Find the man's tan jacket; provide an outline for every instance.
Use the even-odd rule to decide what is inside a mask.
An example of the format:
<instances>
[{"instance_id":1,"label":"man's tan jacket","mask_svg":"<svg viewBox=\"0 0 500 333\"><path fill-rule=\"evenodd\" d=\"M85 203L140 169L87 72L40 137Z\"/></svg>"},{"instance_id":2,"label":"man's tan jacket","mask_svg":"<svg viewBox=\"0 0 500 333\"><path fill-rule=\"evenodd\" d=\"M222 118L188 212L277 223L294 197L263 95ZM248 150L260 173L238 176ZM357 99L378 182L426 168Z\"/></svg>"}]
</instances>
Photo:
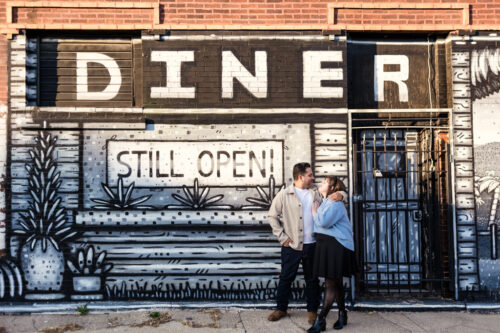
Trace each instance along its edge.
<instances>
[{"instance_id":1,"label":"man's tan jacket","mask_svg":"<svg viewBox=\"0 0 500 333\"><path fill-rule=\"evenodd\" d=\"M273 200L268 213L268 220L273 232L273 234L277 236L280 243L283 244L289 237L293 243L290 243L290 247L299 251L303 249L303 241L304 237L303 232L304 227L303 227L302 204L299 198L294 191L294 185L292 184L278 193ZM316 200L321 202L321 197L319 193L316 189L309 189L310 193L313 198L313 202Z\"/></svg>"}]
</instances>

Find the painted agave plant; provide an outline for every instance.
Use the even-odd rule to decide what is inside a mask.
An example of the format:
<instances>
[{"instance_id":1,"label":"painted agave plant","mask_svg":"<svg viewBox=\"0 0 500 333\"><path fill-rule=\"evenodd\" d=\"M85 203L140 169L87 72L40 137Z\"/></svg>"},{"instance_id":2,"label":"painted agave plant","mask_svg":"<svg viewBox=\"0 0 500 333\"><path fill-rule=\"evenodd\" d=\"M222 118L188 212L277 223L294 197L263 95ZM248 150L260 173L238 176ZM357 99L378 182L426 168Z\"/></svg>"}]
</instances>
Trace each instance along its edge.
<instances>
[{"instance_id":1,"label":"painted agave plant","mask_svg":"<svg viewBox=\"0 0 500 333\"><path fill-rule=\"evenodd\" d=\"M138 209L147 210L154 209L154 207L149 205L140 205L150 199L152 195L147 195L135 198L132 198L132 194L135 186L135 182L131 183L128 188L123 186L123 180L120 176L118 180L117 192L115 194L108 185L104 183L101 183L102 188L109 198L108 200L96 198L91 198L91 202L92 201L98 204L92 207L93 209L102 210L115 210Z\"/></svg>"},{"instance_id":2,"label":"painted agave plant","mask_svg":"<svg viewBox=\"0 0 500 333\"><path fill-rule=\"evenodd\" d=\"M62 205L62 199L58 195L58 191L62 183L60 174L57 170L57 163L55 157L55 153L57 138L46 131L40 131L36 138L34 148L29 151L31 162L26 164L26 169L28 173L28 190L30 197L27 212L21 215L20 225L22 229L13 231L24 239L19 253L21 266L26 284L26 297L30 299L62 299L65 294L58 292L62 289L64 270L64 252L61 246L72 237L76 235L71 226L67 224L65 209Z\"/></svg>"},{"instance_id":3,"label":"painted agave plant","mask_svg":"<svg viewBox=\"0 0 500 333\"><path fill-rule=\"evenodd\" d=\"M33 163L25 165L29 175L28 183L29 187L29 193L32 199L26 214L21 214L22 220L20 223L22 230L14 230L14 233L26 237L25 244L29 244L32 251L38 243L36 242L41 242L42 250L46 252L48 241L52 244L57 251L60 251L60 244L64 241L76 235L76 232L71 232L72 228L66 225L67 221L65 211L61 204L62 199L57 196L58 190L61 185L60 172L57 172L57 164L53 156L57 138L43 131L35 138L36 144L35 148L29 152L32 162Z\"/></svg>"},{"instance_id":4,"label":"painted agave plant","mask_svg":"<svg viewBox=\"0 0 500 333\"><path fill-rule=\"evenodd\" d=\"M279 191L285 188L284 184L278 188L276 188L275 179L271 174L269 181L267 192L259 185L255 186L260 197L256 198L250 197L245 200L253 205L242 206L243 209L256 209L254 208L263 209L268 209L271 205L274 198Z\"/></svg>"},{"instance_id":5,"label":"painted agave plant","mask_svg":"<svg viewBox=\"0 0 500 333\"><path fill-rule=\"evenodd\" d=\"M185 196L181 196L177 194L172 194L172 197L181 204L167 205L166 208L173 209L230 209L233 207L230 205L217 205L216 203L223 199L224 195L221 194L210 197L208 195L210 191L209 187L200 188L197 177L194 182L192 191L188 189L185 185L181 186Z\"/></svg>"},{"instance_id":6,"label":"painted agave plant","mask_svg":"<svg viewBox=\"0 0 500 333\"><path fill-rule=\"evenodd\" d=\"M96 275L103 274L109 271L114 266L111 264L104 264L106 256L106 252L104 251L97 254L97 259L95 258L93 245L87 248L86 254L83 250L79 250L77 256L77 261L74 263L68 259L66 262L68 267L74 275Z\"/></svg>"}]
</instances>

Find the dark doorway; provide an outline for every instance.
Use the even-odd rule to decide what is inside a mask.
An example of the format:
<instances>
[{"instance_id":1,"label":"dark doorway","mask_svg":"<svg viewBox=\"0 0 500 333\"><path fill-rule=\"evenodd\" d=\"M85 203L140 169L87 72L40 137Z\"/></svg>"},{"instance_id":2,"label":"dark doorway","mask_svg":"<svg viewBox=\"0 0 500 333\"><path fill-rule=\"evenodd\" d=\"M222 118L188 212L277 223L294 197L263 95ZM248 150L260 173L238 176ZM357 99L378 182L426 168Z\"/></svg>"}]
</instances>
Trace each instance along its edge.
<instances>
[{"instance_id":1,"label":"dark doorway","mask_svg":"<svg viewBox=\"0 0 500 333\"><path fill-rule=\"evenodd\" d=\"M448 135L446 130L418 128L364 128L353 131L354 147L354 222L359 270L357 289L361 295L386 293L395 294L415 294L447 296L449 292L450 270L448 257L451 231L448 209L449 169L449 150Z\"/></svg>"}]
</instances>

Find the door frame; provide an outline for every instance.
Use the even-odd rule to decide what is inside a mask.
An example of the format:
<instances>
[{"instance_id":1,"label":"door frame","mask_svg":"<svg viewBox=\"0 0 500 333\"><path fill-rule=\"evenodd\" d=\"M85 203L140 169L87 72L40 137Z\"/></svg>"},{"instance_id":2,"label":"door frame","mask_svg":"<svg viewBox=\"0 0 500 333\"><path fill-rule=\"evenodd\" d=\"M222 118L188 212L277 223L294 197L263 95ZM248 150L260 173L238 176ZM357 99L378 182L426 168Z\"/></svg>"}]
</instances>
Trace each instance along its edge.
<instances>
[{"instance_id":1,"label":"door frame","mask_svg":"<svg viewBox=\"0 0 500 333\"><path fill-rule=\"evenodd\" d=\"M452 114L452 108L439 108L427 109L423 109L348 109L348 136L347 140L348 148L348 175L349 215L354 226L354 186L355 182L354 173L354 167L356 164L354 153L353 145L356 144L353 134L360 127L353 127L353 118L357 121L356 114L375 114L388 115L390 120L390 114L396 113L413 114L422 117L422 114L429 114L431 117L438 113L447 115L447 126L441 127L449 132L449 177L451 184L455 184L455 169L454 154L455 150L454 143L454 132ZM450 265L450 272L453 276L451 284L453 291L455 300L459 300L458 262L457 243L458 245L457 234L456 197L456 191L455 186L450 186L449 191L449 203L451 210L451 230L448 231L452 233L452 244L450 247L450 253L449 258L453 258L453 265ZM356 301L356 286L357 278L354 276L350 276L350 296L353 303ZM369 128L386 128L389 126L371 126ZM427 127L438 129L435 125Z\"/></svg>"}]
</instances>

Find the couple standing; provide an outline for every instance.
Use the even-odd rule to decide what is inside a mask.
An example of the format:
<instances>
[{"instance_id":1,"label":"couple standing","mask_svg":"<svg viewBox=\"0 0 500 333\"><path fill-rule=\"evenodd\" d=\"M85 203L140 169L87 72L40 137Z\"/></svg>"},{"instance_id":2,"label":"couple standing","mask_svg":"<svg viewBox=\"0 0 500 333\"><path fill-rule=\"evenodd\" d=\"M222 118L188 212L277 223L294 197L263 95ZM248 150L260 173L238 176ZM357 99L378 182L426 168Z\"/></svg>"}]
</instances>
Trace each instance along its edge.
<instances>
[{"instance_id":1,"label":"couple standing","mask_svg":"<svg viewBox=\"0 0 500 333\"><path fill-rule=\"evenodd\" d=\"M281 250L281 272L277 289L277 308L269 315L268 320L277 321L286 315L292 283L295 279L300 263L302 264L306 285L305 292L309 323L314 326L308 329L308 333L324 331L326 327L326 317L336 299L339 310L339 319L334 325L334 329L340 329L347 324L347 313L345 309L345 292L343 286L343 276L351 276L354 272L354 246L352 228L343 202L347 197L345 186L341 180L334 176L327 177L317 190L312 189L314 178L310 163L297 163L293 169L294 183L277 194L273 201L269 211L268 218L273 231L282 245ZM319 277L325 277L325 290L322 311L317 315L320 302Z\"/></svg>"}]
</instances>

